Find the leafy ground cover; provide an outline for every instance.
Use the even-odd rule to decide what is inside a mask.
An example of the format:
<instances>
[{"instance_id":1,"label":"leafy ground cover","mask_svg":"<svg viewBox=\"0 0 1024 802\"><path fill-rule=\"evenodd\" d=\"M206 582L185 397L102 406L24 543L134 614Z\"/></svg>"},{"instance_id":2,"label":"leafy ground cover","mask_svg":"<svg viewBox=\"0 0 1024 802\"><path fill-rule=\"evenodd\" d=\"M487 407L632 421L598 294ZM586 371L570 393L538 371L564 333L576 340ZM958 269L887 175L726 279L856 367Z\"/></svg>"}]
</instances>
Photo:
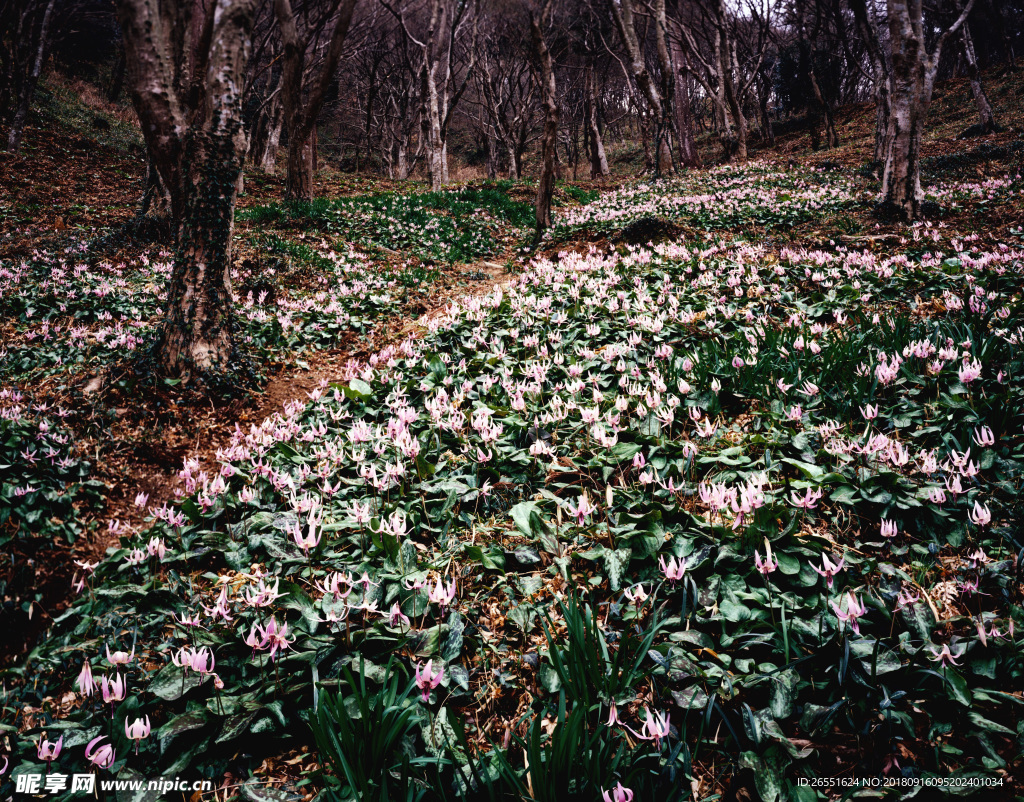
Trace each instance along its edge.
<instances>
[{"instance_id":1,"label":"leafy ground cover","mask_svg":"<svg viewBox=\"0 0 1024 802\"><path fill-rule=\"evenodd\" d=\"M363 247L387 251L406 251L423 260L447 262L466 262L493 255L503 249L498 243L503 237L522 238L533 219L532 204L512 199L509 194L513 182L494 182L487 184L440 191L408 194L393 192L317 200L310 203L271 204L246 208L239 212L240 219L256 224L286 224L340 236Z\"/></svg>"},{"instance_id":2,"label":"leafy ground cover","mask_svg":"<svg viewBox=\"0 0 1024 802\"><path fill-rule=\"evenodd\" d=\"M238 432L213 475L186 464L182 502L149 509L149 521L81 574L85 589L26 663L21 731L14 739L14 774L39 768L34 738L63 739L62 769L85 766L81 748L100 736L115 749L106 771L125 777L154 770L250 776L248 794L261 793L252 771L273 754L315 755L327 771L303 778L331 798L597 798L621 785L642 799L697 797L743 786L765 799L820 797L808 781L849 770L897 789L913 779L1004 792L1020 764L1022 686L1019 533L1024 406L1021 384L1021 241L994 246L919 227L901 249L816 251L726 239L575 252L539 259L504 289L455 304L424 335L393 344L249 432Z\"/></svg>"},{"instance_id":3,"label":"leafy ground cover","mask_svg":"<svg viewBox=\"0 0 1024 802\"><path fill-rule=\"evenodd\" d=\"M841 798L832 778L854 776L895 797L917 782L986 799L1019 795L1023 741L1021 656L1022 252L1018 150L1005 146L1000 169L979 178L976 157L931 162L929 196L941 205L942 222L905 229L869 218L870 176L760 162L602 195L564 184L554 237L531 263L513 261L529 218L527 188L502 182L400 197L357 179L330 186L370 193L300 208L276 203L274 178L250 177L235 277L239 331L259 373L272 363L313 364L318 382L287 377L290 403L268 420L231 405L203 410L170 387L150 392L124 370L146 347L170 258L158 249L89 253L98 201L76 201L73 209L4 197L0 271L4 358L0 363L0 542L5 560L4 611L40 616L43 575L71 587L68 604L24 660L5 672L0 732L0 796L21 773L95 770L104 776L207 775L229 796L262 799L504 799ZM180 493L147 484L135 463L112 457L145 451L179 475ZM413 327L405 321L458 294L469 278L492 292L468 297ZM217 437L181 426L201 414L218 421ZM669 222L631 240L622 230L649 219ZM512 279L501 260L526 270Z\"/></svg>"}]
</instances>

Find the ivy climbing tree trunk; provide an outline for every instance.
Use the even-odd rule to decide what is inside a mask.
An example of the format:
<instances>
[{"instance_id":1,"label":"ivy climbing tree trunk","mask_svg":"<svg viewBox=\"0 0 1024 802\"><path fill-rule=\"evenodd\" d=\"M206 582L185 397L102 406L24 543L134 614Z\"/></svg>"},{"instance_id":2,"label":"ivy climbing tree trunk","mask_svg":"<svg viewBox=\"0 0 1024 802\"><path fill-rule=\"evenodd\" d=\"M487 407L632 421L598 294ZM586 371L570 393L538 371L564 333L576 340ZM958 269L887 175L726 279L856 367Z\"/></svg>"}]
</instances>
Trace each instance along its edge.
<instances>
[{"instance_id":1,"label":"ivy climbing tree trunk","mask_svg":"<svg viewBox=\"0 0 1024 802\"><path fill-rule=\"evenodd\" d=\"M118 17L123 33L128 74L134 104L148 148L151 164L169 195L176 250L156 352L162 371L189 381L193 376L226 369L232 353L231 245L236 189L248 146L242 120L242 91L258 0L117 0Z\"/></svg>"}]
</instances>

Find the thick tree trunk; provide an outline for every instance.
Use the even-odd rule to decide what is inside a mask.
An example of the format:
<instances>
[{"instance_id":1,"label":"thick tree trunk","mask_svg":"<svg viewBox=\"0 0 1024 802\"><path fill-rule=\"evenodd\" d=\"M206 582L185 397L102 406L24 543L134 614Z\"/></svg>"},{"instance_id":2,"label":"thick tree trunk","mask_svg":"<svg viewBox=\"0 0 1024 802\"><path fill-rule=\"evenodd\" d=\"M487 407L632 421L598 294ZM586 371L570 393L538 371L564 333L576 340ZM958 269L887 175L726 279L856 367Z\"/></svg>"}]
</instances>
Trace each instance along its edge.
<instances>
[{"instance_id":1,"label":"thick tree trunk","mask_svg":"<svg viewBox=\"0 0 1024 802\"><path fill-rule=\"evenodd\" d=\"M910 86L905 86L903 80L897 80L886 135L884 168L882 180L882 195L884 202L896 216L909 220L918 219L923 194L920 183L920 152L927 107L917 90Z\"/></svg>"},{"instance_id":2,"label":"thick tree trunk","mask_svg":"<svg viewBox=\"0 0 1024 802\"><path fill-rule=\"evenodd\" d=\"M286 196L291 199L312 201L314 192L314 137L311 135L302 142L290 138L288 145L286 188Z\"/></svg>"},{"instance_id":3,"label":"thick tree trunk","mask_svg":"<svg viewBox=\"0 0 1024 802\"><path fill-rule=\"evenodd\" d=\"M967 72L978 115L978 125L982 133L991 133L996 129L996 125L993 111L982 86L978 64L973 41L968 25L964 24L961 30L961 37L967 68Z\"/></svg>"},{"instance_id":4,"label":"thick tree trunk","mask_svg":"<svg viewBox=\"0 0 1024 802\"><path fill-rule=\"evenodd\" d=\"M881 204L884 212L909 220L919 219L923 197L920 181L921 144L942 48L947 38L963 25L976 0L970 0L955 22L938 36L932 52L927 51L922 0L887 0L888 19L892 54L892 65L890 73L890 112L886 134L884 163L881 192Z\"/></svg>"},{"instance_id":5,"label":"thick tree trunk","mask_svg":"<svg viewBox=\"0 0 1024 802\"><path fill-rule=\"evenodd\" d=\"M162 367L169 373L188 376L194 368L202 372L225 370L232 351L231 251L237 179L241 171L243 150L239 149L237 140L245 137L238 122L196 136L185 150L186 164L190 165L185 177L184 196L184 214L178 237L178 250L169 286L170 303L165 316L159 348Z\"/></svg>"},{"instance_id":6,"label":"thick tree trunk","mask_svg":"<svg viewBox=\"0 0 1024 802\"><path fill-rule=\"evenodd\" d=\"M238 180L248 147L242 120L242 90L258 0L224 0L207 8L201 20L191 18L192 8L169 3L158 5L151 0L117 0L134 102L154 167L170 194L172 217L175 222L176 255L168 290L167 306L156 349L161 368L168 375L188 378L197 373L225 370L232 354L230 265L234 212ZM194 71L195 85L179 93L178 72L183 66ZM190 32L184 39L176 39L173 30Z\"/></svg>"}]
</instances>

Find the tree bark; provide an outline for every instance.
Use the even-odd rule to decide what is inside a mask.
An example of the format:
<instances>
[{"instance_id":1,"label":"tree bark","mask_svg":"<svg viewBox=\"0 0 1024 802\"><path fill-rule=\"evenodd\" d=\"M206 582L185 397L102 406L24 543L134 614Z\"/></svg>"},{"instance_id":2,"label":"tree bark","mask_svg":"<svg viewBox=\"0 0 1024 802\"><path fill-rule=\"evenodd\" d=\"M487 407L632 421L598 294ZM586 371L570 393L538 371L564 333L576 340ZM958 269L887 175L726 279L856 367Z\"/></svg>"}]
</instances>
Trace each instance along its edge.
<instances>
[{"instance_id":1,"label":"tree bark","mask_svg":"<svg viewBox=\"0 0 1024 802\"><path fill-rule=\"evenodd\" d=\"M990 133L996 130L996 125L993 111L982 86L978 64L973 41L968 25L964 24L961 29L961 38L967 69L967 73L978 115L978 123L981 133Z\"/></svg>"},{"instance_id":2,"label":"tree bark","mask_svg":"<svg viewBox=\"0 0 1024 802\"><path fill-rule=\"evenodd\" d=\"M670 37L669 41L672 48L672 60L675 84L674 101L675 123L677 134L679 165L686 167L697 167L700 163L694 135L690 95L689 76L684 57L677 39Z\"/></svg>"},{"instance_id":3,"label":"tree bark","mask_svg":"<svg viewBox=\"0 0 1024 802\"><path fill-rule=\"evenodd\" d=\"M920 181L920 162L921 144L941 52L946 39L963 25L975 1L971 0L955 22L940 34L931 53L927 48L923 15L922 0L887 0L889 31L892 50L892 66L890 76L891 111L885 138L885 155L880 198L884 212L906 220L917 220L920 216L923 197Z\"/></svg>"},{"instance_id":4,"label":"tree bark","mask_svg":"<svg viewBox=\"0 0 1024 802\"><path fill-rule=\"evenodd\" d=\"M39 26L34 31L36 37L30 66L23 78L17 93L17 106L8 132L7 147L8 152L17 152L20 148L31 104L49 45L52 18L56 0L47 0Z\"/></svg>"},{"instance_id":5,"label":"tree bark","mask_svg":"<svg viewBox=\"0 0 1024 802\"><path fill-rule=\"evenodd\" d=\"M667 115L664 99L647 67L645 58L637 36L631 0L609 0L609 6L625 50L631 74L645 98L654 118L657 160L655 164L656 173L660 175L671 174L673 167L669 135L671 115ZM655 0L655 15L663 21L665 16L665 0Z\"/></svg>"},{"instance_id":6,"label":"tree bark","mask_svg":"<svg viewBox=\"0 0 1024 802\"><path fill-rule=\"evenodd\" d=\"M329 18L338 15L328 41L327 51L316 77L310 76L307 82L307 54L311 43L309 37L299 35L296 15L289 0L274 0L274 6L283 42L282 71L282 97L285 125L288 135L286 194L289 199L312 201L313 195L313 179L316 160L315 147L315 128L328 90L333 80L357 0L333 0L329 10Z\"/></svg>"},{"instance_id":7,"label":"tree bark","mask_svg":"<svg viewBox=\"0 0 1024 802\"><path fill-rule=\"evenodd\" d=\"M536 224L535 245L539 242L545 230L551 226L551 204L553 196L556 168L559 113L556 82L553 63L544 35L542 26L550 12L550 0L548 0L539 18L532 12L530 18L531 33L535 51L539 66L539 76L544 114L544 123L542 137L542 166L535 203L535 218Z\"/></svg>"},{"instance_id":8,"label":"tree bark","mask_svg":"<svg viewBox=\"0 0 1024 802\"><path fill-rule=\"evenodd\" d=\"M231 247L237 182L248 147L242 119L242 92L258 0L221 0L202 9L197 4L150 0L117 0L133 100L152 161L169 194L177 251L168 288L168 300L155 352L164 373L189 379L195 374L225 370L232 354ZM204 11L203 19L193 20L194 10Z\"/></svg>"},{"instance_id":9,"label":"tree bark","mask_svg":"<svg viewBox=\"0 0 1024 802\"><path fill-rule=\"evenodd\" d=\"M598 123L598 98L596 77L592 66L587 69L586 78L585 111L587 140L590 162L591 179L607 176L610 172L601 132Z\"/></svg>"}]
</instances>

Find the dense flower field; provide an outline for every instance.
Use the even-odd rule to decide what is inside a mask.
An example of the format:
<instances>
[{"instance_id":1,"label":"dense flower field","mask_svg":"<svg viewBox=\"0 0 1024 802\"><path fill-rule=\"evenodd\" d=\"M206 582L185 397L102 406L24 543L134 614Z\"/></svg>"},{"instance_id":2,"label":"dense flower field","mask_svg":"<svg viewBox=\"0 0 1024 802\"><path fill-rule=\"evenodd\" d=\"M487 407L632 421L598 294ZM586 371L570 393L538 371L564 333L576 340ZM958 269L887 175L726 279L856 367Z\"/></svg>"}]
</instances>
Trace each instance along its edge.
<instances>
[{"instance_id":1,"label":"dense flower field","mask_svg":"<svg viewBox=\"0 0 1024 802\"><path fill-rule=\"evenodd\" d=\"M850 774L892 784L960 778L999 794L1024 739L1020 533L1024 432L1023 249L919 227L893 254L839 248L827 252L743 242L684 242L541 257L500 291L454 303L426 336L393 345L249 432L238 431L215 476L186 463L180 504L156 507L137 499L145 525L121 527L121 545L99 563L80 565L80 595L25 664L7 705L22 711L8 732L10 773L96 770L122 777L233 772L252 798L272 798L252 771L267 757L312 749L327 773L313 778L334 799L701 799L731 782L745 783L764 800L821 798L804 780ZM707 200L630 189L565 215L563 226L594 226L654 213L729 223L787 221L851 199L847 186L798 180L783 194L774 173L755 186L723 170ZM376 288L349 277L353 295L372 302ZM326 295L307 309L280 309L294 320L331 302ZM258 297L243 313L259 324ZM17 426L37 425L19 410Z\"/></svg>"},{"instance_id":2,"label":"dense flower field","mask_svg":"<svg viewBox=\"0 0 1024 802\"><path fill-rule=\"evenodd\" d=\"M568 210L555 221L551 236L563 239L577 231L604 233L620 230L627 223L650 216L683 221L695 227L710 230L748 226L783 228L848 207L856 200L852 182L835 174L819 170L798 170L765 162L753 162L739 166L727 165L675 179L627 186L582 207Z\"/></svg>"}]
</instances>

